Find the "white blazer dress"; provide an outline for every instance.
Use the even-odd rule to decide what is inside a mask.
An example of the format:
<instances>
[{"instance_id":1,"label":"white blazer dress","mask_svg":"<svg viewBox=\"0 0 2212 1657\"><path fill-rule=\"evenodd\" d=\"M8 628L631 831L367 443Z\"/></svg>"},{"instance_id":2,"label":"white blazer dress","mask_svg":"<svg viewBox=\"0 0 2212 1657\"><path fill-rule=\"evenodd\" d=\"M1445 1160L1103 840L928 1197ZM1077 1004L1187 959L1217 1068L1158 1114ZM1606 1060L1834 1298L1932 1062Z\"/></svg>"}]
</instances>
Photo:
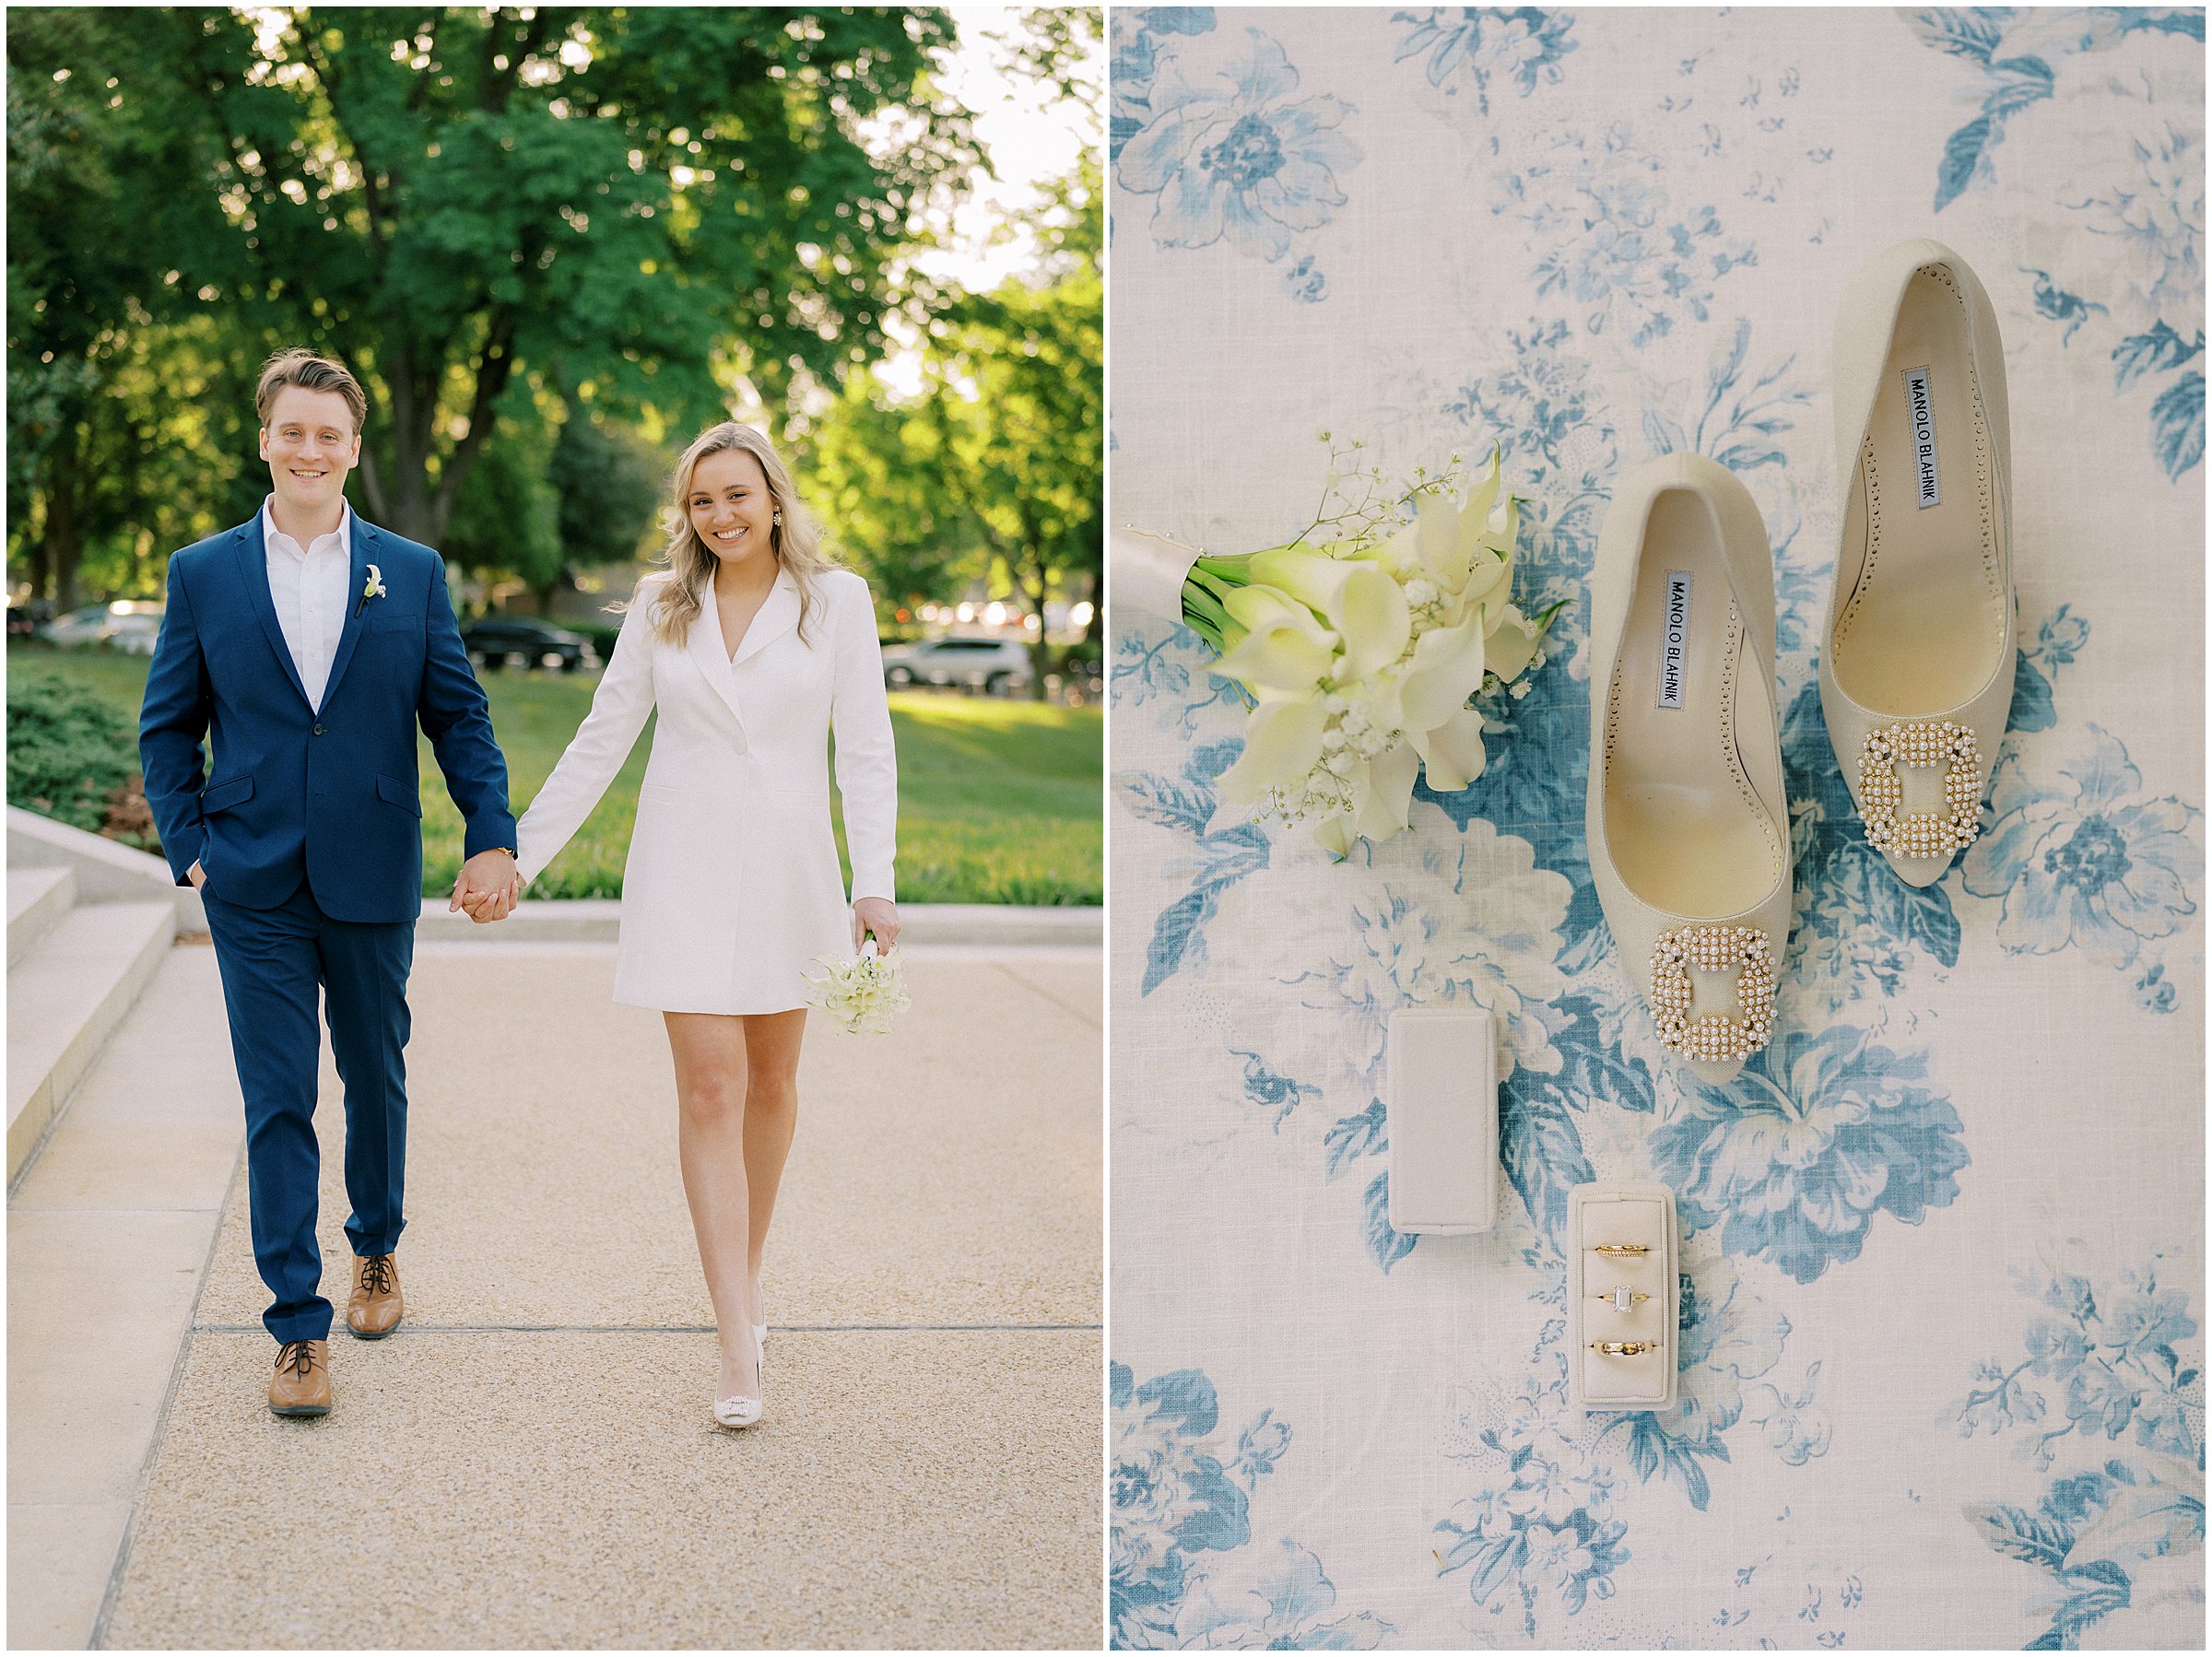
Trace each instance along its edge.
<instances>
[{"instance_id":1,"label":"white blazer dress","mask_svg":"<svg viewBox=\"0 0 2212 1657\"><path fill-rule=\"evenodd\" d=\"M841 570L818 577L804 641L799 635L800 593L794 576L782 570L733 658L725 655L712 584L683 646L655 637L651 613L667 577L648 577L628 612L589 714L518 826L518 869L525 885L552 861L601 799L655 706L660 711L626 864L614 1000L662 1011L748 1015L806 1006L818 958L845 960L854 952L830 817L829 744L832 729L853 877L851 899L894 899L897 766L872 601L861 577Z\"/></svg>"}]
</instances>

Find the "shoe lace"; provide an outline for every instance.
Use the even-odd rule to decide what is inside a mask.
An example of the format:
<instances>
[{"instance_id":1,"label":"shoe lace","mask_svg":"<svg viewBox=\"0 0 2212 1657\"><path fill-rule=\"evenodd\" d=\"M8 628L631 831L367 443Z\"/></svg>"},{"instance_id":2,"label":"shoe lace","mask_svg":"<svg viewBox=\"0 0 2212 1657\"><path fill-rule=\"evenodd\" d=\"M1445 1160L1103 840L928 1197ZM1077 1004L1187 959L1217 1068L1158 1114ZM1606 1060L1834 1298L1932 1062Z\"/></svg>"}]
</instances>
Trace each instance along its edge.
<instances>
[{"instance_id":1,"label":"shoe lace","mask_svg":"<svg viewBox=\"0 0 2212 1657\"><path fill-rule=\"evenodd\" d=\"M288 1368L295 1369L303 1381L310 1376L313 1368L312 1344L305 1339L283 1344L276 1367L279 1371Z\"/></svg>"},{"instance_id":2,"label":"shoe lace","mask_svg":"<svg viewBox=\"0 0 2212 1657\"><path fill-rule=\"evenodd\" d=\"M394 1287L394 1274L393 1258L389 1253L365 1257L361 1274L363 1288L370 1293L385 1294L392 1292Z\"/></svg>"}]
</instances>

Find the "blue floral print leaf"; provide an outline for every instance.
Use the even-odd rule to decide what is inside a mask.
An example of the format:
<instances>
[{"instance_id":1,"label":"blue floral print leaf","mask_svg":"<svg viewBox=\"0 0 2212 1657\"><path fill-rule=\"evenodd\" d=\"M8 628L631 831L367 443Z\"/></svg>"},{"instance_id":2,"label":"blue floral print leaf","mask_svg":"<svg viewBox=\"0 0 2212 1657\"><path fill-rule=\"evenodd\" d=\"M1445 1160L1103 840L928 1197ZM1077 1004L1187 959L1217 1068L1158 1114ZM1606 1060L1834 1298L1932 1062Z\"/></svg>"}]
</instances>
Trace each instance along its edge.
<instances>
[{"instance_id":1,"label":"blue floral print leaf","mask_svg":"<svg viewBox=\"0 0 2212 1657\"><path fill-rule=\"evenodd\" d=\"M1234 1549L1251 1539L1246 1493L1229 1478L1218 1459L1203 1455L1184 1481L1199 1510L1173 1531L1178 1545L1185 1552Z\"/></svg>"},{"instance_id":2,"label":"blue floral print leaf","mask_svg":"<svg viewBox=\"0 0 2212 1657\"><path fill-rule=\"evenodd\" d=\"M1391 1227L1388 1216L1388 1172L1386 1169L1378 1174L1365 1193L1366 1234L1370 1249L1382 1269L1387 1273L1396 1262L1413 1251L1418 1239L1415 1236L1397 1232Z\"/></svg>"},{"instance_id":3,"label":"blue floral print leaf","mask_svg":"<svg viewBox=\"0 0 2212 1657\"><path fill-rule=\"evenodd\" d=\"M2004 1555L2055 1571L2063 1565L2074 1538L2067 1525L2016 1506L2005 1504L1966 1504L1962 1511L1991 1548Z\"/></svg>"},{"instance_id":4,"label":"blue floral print leaf","mask_svg":"<svg viewBox=\"0 0 2212 1657\"><path fill-rule=\"evenodd\" d=\"M1993 73L2000 76L1999 83L1984 96L1984 112L1996 123L2033 103L2051 97L2054 77L2050 66L2038 57L2023 57L1995 61L1990 66Z\"/></svg>"},{"instance_id":5,"label":"blue floral print leaf","mask_svg":"<svg viewBox=\"0 0 2212 1657\"><path fill-rule=\"evenodd\" d=\"M1653 1411L1637 1411L1622 1416L1630 1463L1641 1480L1648 1483L1655 1476L1680 1481L1693 1508L1702 1512L1708 1509L1711 1495L1710 1481L1698 1458L1703 1456L1725 1463L1732 1460L1724 1442L1716 1437L1707 1440L1689 1440L1666 1432Z\"/></svg>"},{"instance_id":6,"label":"blue floral print leaf","mask_svg":"<svg viewBox=\"0 0 2212 1657\"><path fill-rule=\"evenodd\" d=\"M2200 42L2206 41L2206 12L2201 8L2168 8L2131 7L2123 9L2120 26L2122 33L2142 30L2184 35Z\"/></svg>"},{"instance_id":7,"label":"blue floral print leaf","mask_svg":"<svg viewBox=\"0 0 2212 1657\"><path fill-rule=\"evenodd\" d=\"M1579 1100L1613 1105L1632 1111L1649 1113L1654 1107L1654 1084L1648 1064L1628 1053L1603 1026L1604 1007L1593 995L1573 992L1553 1004L1571 1020L1565 1029L1553 1032L1551 1041L1562 1055L1562 1070L1547 1080L1563 1093L1571 1105Z\"/></svg>"},{"instance_id":8,"label":"blue floral print leaf","mask_svg":"<svg viewBox=\"0 0 2212 1657\"><path fill-rule=\"evenodd\" d=\"M1933 8L1906 13L1906 20L1924 43L1945 53L1987 63L2003 36L2004 29L2017 12L2012 6L1983 8Z\"/></svg>"},{"instance_id":9,"label":"blue floral print leaf","mask_svg":"<svg viewBox=\"0 0 2212 1657\"><path fill-rule=\"evenodd\" d=\"M1500 1155L1508 1177L1522 1197L1533 1223L1557 1248L1563 1228L1569 1189L1594 1179L1572 1111L1553 1078L1517 1068L1501 1091Z\"/></svg>"},{"instance_id":10,"label":"blue floral print leaf","mask_svg":"<svg viewBox=\"0 0 2212 1657\"><path fill-rule=\"evenodd\" d=\"M2007 720L2007 731L2032 732L2052 728L2056 720L2052 685L2023 650L2017 662L2015 691Z\"/></svg>"},{"instance_id":11,"label":"blue floral print leaf","mask_svg":"<svg viewBox=\"0 0 2212 1657\"><path fill-rule=\"evenodd\" d=\"M1386 1116L1383 1101L1376 1098L1363 1112L1339 1120L1324 1135L1328 1177L1335 1178L1351 1161L1387 1150Z\"/></svg>"},{"instance_id":12,"label":"blue floral print leaf","mask_svg":"<svg viewBox=\"0 0 2212 1657\"><path fill-rule=\"evenodd\" d=\"M2077 1650L2079 1637L2088 1627L2126 1605L2131 1602L2131 1585L2124 1583L2101 1585L2067 1598L2055 1611L2051 1631L2026 1649Z\"/></svg>"},{"instance_id":13,"label":"blue floral print leaf","mask_svg":"<svg viewBox=\"0 0 2212 1657\"><path fill-rule=\"evenodd\" d=\"M1209 6L1154 6L1140 9L1137 15L1141 28L1155 33L1195 36L1211 31L1216 28L1216 9Z\"/></svg>"},{"instance_id":14,"label":"blue floral print leaf","mask_svg":"<svg viewBox=\"0 0 2212 1657\"><path fill-rule=\"evenodd\" d=\"M1938 174L1938 181L1933 209L1938 213L1966 189L1996 130L1995 123L1985 114L1958 130L1947 139Z\"/></svg>"},{"instance_id":15,"label":"blue floral print leaf","mask_svg":"<svg viewBox=\"0 0 2212 1657\"><path fill-rule=\"evenodd\" d=\"M2156 399L2151 411L2154 453L2170 478L2177 478L2201 462L2205 451L2206 381L2203 373L2192 372L2183 376Z\"/></svg>"},{"instance_id":16,"label":"blue floral print leaf","mask_svg":"<svg viewBox=\"0 0 2212 1657\"><path fill-rule=\"evenodd\" d=\"M1124 805L1140 818L1195 837L1204 835L1217 805L1210 790L1203 791L1184 785L1179 781L1152 773L1139 772L1116 777L1115 787Z\"/></svg>"},{"instance_id":17,"label":"blue floral print leaf","mask_svg":"<svg viewBox=\"0 0 2212 1657\"><path fill-rule=\"evenodd\" d=\"M2124 391L2143 375L2178 368L2203 352L2205 346L2205 334L2199 330L2194 342L2184 342L2171 325L2161 320L2149 331L2126 337L2111 353L2115 365L2115 389Z\"/></svg>"},{"instance_id":18,"label":"blue floral print leaf","mask_svg":"<svg viewBox=\"0 0 2212 1657\"><path fill-rule=\"evenodd\" d=\"M1188 893L1163 911L1158 918L1147 953L1147 964L1139 993L1148 994L1176 972L1189 949L1197 928L1211 911L1213 896L1209 890L1200 889Z\"/></svg>"},{"instance_id":19,"label":"blue floral print leaf","mask_svg":"<svg viewBox=\"0 0 2212 1657\"><path fill-rule=\"evenodd\" d=\"M1135 1393L1137 1400L1151 1406L1158 1416L1176 1422L1184 1436L1204 1437L1211 1433L1218 1423L1218 1408L1215 1387L1202 1370L1184 1369L1156 1376Z\"/></svg>"}]
</instances>

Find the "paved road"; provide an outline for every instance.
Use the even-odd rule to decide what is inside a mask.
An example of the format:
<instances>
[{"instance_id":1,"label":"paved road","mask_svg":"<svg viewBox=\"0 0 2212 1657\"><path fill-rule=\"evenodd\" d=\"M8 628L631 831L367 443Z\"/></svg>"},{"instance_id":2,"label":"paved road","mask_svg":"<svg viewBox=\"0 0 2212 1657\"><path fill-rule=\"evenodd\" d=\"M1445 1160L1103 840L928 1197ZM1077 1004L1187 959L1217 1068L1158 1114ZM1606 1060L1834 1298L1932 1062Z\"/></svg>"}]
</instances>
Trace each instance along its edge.
<instances>
[{"instance_id":1,"label":"paved road","mask_svg":"<svg viewBox=\"0 0 2212 1657\"><path fill-rule=\"evenodd\" d=\"M322 1421L277 1421L262 1405L273 1346L260 1329L241 1179L232 1186L100 1632L107 1646L1093 1646L1100 1625L1100 975L1096 956L1065 951L913 960L913 1006L888 1039L812 1031L802 1070L800 1126L767 1263L769 1420L741 1436L711 1426L715 1346L677 1173L670 1063L658 1016L611 1005L611 947L423 946L414 976L407 1232L399 1248L408 1321L390 1341L333 1340L335 1410ZM342 1307L346 1264L339 1087L326 1067L322 1103L325 1288Z\"/></svg>"}]
</instances>

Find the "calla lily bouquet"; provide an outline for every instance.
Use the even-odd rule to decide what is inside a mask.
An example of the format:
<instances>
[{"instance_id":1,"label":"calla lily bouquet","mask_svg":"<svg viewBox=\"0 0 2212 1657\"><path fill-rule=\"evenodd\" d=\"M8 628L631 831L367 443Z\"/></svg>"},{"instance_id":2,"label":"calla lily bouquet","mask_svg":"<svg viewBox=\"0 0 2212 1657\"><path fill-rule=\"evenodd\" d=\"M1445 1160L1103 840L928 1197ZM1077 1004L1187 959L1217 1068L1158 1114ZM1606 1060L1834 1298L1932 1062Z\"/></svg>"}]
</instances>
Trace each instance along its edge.
<instances>
[{"instance_id":1,"label":"calla lily bouquet","mask_svg":"<svg viewBox=\"0 0 2212 1657\"><path fill-rule=\"evenodd\" d=\"M870 936L859 954L842 960L817 957L826 974L804 980L816 991L811 1003L824 1010L851 1034L888 1034L893 1018L910 1005L911 998L905 985L902 960L897 948L879 954L876 939Z\"/></svg>"},{"instance_id":2,"label":"calla lily bouquet","mask_svg":"<svg viewBox=\"0 0 2212 1657\"><path fill-rule=\"evenodd\" d=\"M1196 556L1182 585L1182 618L1221 655L1213 671L1239 682L1254 700L1243 755L1221 778L1222 793L1289 823L1310 822L1316 841L1342 858L1356 837L1380 841L1407 828L1413 785L1424 764L1433 790L1465 789L1485 770L1484 717L1472 699L1486 688L1522 695L1560 602L1530 618L1511 601L1519 502L1502 488L1500 454L1493 451L1485 478L1455 504L1447 479L1426 479L1380 510L1363 504L1307 532L1335 531L1335 537L1239 556Z\"/></svg>"}]
</instances>

